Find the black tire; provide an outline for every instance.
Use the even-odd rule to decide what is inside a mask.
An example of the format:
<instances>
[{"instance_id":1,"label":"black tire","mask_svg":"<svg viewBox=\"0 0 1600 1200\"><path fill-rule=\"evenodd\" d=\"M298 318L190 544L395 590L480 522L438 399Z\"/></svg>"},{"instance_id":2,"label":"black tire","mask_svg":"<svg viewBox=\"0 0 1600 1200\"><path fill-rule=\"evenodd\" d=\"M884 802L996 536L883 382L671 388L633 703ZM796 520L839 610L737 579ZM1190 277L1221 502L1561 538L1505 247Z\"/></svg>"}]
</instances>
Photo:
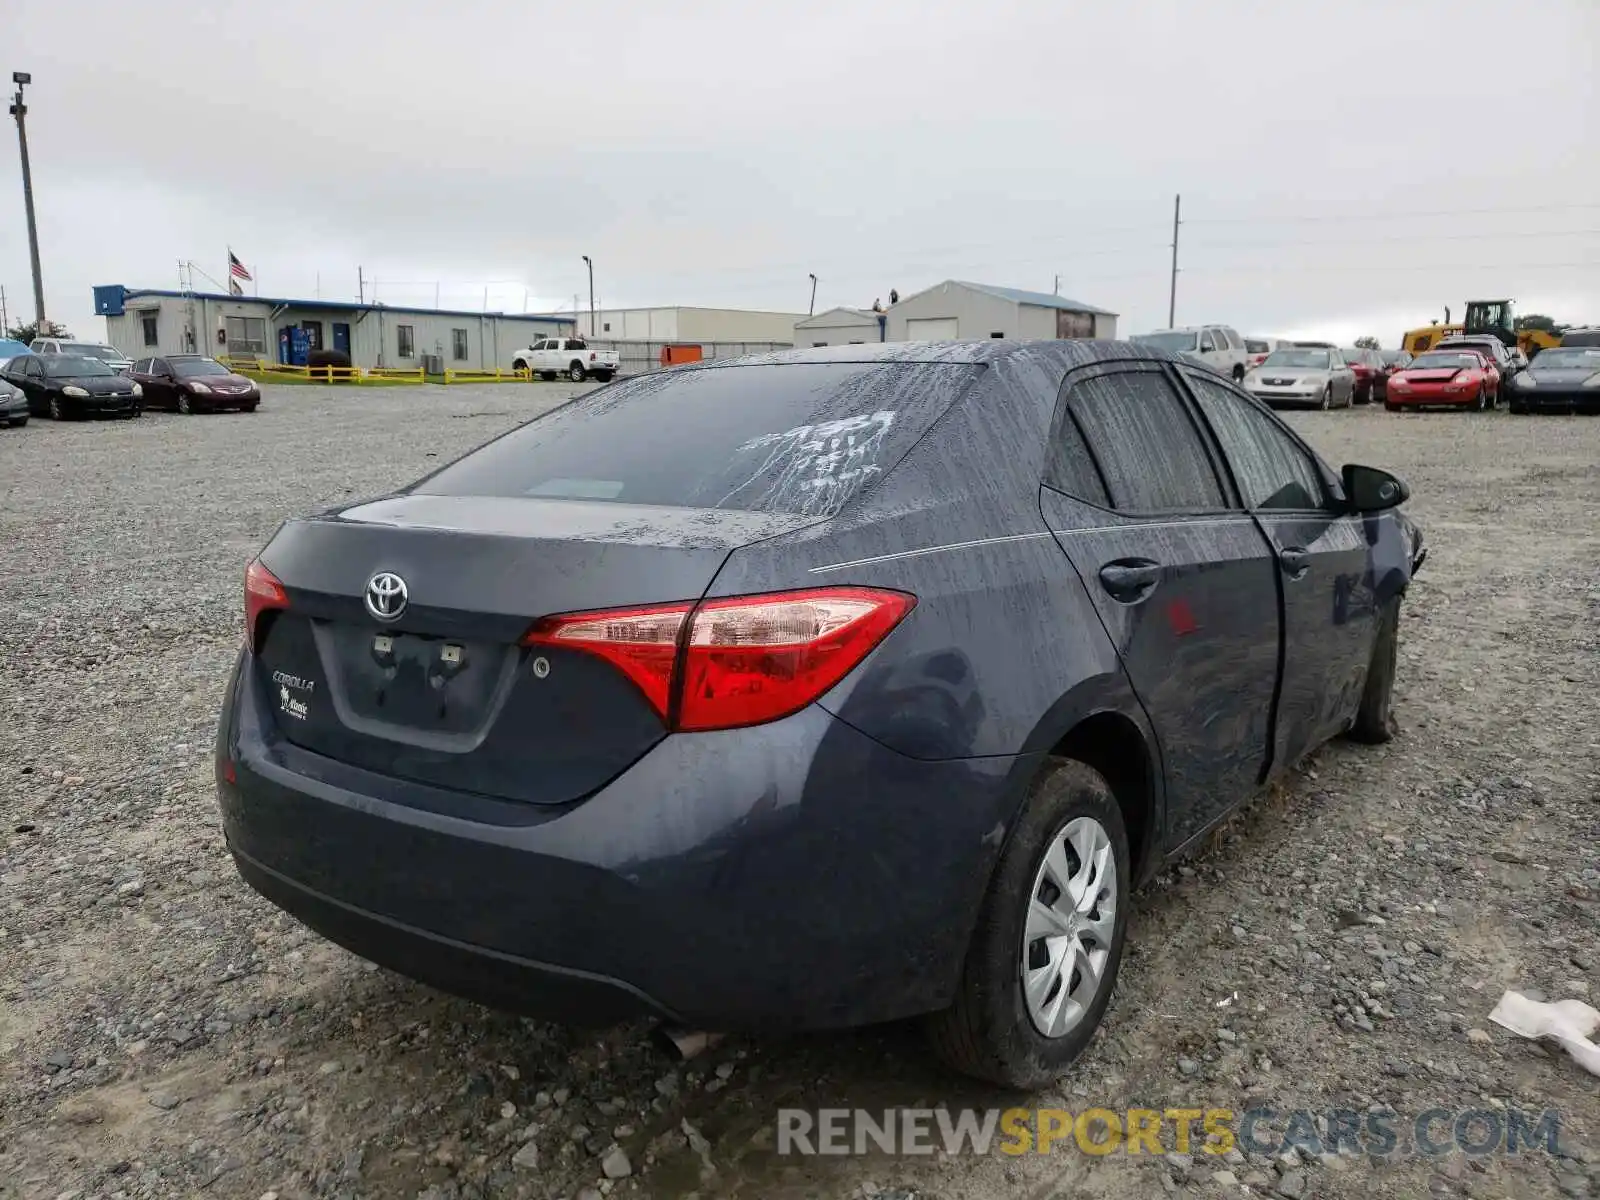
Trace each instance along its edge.
<instances>
[{"instance_id":1,"label":"black tire","mask_svg":"<svg viewBox=\"0 0 1600 1200\"><path fill-rule=\"evenodd\" d=\"M553 371L544 371L540 373L540 378L546 381L554 381L557 377L557 373Z\"/></svg>"},{"instance_id":2,"label":"black tire","mask_svg":"<svg viewBox=\"0 0 1600 1200\"><path fill-rule=\"evenodd\" d=\"M28 416L17 417L9 420L10 427L15 428L20 428L27 425L29 418Z\"/></svg>"},{"instance_id":3,"label":"black tire","mask_svg":"<svg viewBox=\"0 0 1600 1200\"><path fill-rule=\"evenodd\" d=\"M176 409L179 414L186 415L194 415L196 411L187 392L180 392L177 401Z\"/></svg>"},{"instance_id":4,"label":"black tire","mask_svg":"<svg viewBox=\"0 0 1600 1200\"><path fill-rule=\"evenodd\" d=\"M1113 993L1126 934L1131 878L1125 825L1116 798L1101 775L1081 762L1053 758L1037 778L993 874L969 947L953 1005L926 1018L926 1031L934 1052L955 1071L1004 1086L1030 1089L1046 1086L1068 1069L1091 1040ZM1076 1025L1060 1037L1047 1038L1035 1028L1024 999L1020 972L1025 917L1034 898L1031 891L1046 852L1070 820L1091 816L1106 831L1114 854L1116 906L1110 944L1096 995Z\"/></svg>"},{"instance_id":5,"label":"black tire","mask_svg":"<svg viewBox=\"0 0 1600 1200\"><path fill-rule=\"evenodd\" d=\"M595 380L603 384L608 383L614 378L614 372L608 371L596 371L593 376Z\"/></svg>"},{"instance_id":6,"label":"black tire","mask_svg":"<svg viewBox=\"0 0 1600 1200\"><path fill-rule=\"evenodd\" d=\"M1358 385L1352 392L1352 401L1354 405L1367 406L1371 401L1372 397L1372 393L1370 385L1365 388Z\"/></svg>"},{"instance_id":7,"label":"black tire","mask_svg":"<svg viewBox=\"0 0 1600 1200\"><path fill-rule=\"evenodd\" d=\"M572 382L579 383L584 382L587 378L587 373L581 362L573 362L570 366L567 372L568 377Z\"/></svg>"},{"instance_id":8,"label":"black tire","mask_svg":"<svg viewBox=\"0 0 1600 1200\"><path fill-rule=\"evenodd\" d=\"M530 382L533 377L533 373L525 362L521 360L514 360L513 367L513 371L528 371Z\"/></svg>"},{"instance_id":9,"label":"black tire","mask_svg":"<svg viewBox=\"0 0 1600 1200\"><path fill-rule=\"evenodd\" d=\"M248 414L255 413L259 406L259 402L241 405L239 411Z\"/></svg>"},{"instance_id":10,"label":"black tire","mask_svg":"<svg viewBox=\"0 0 1600 1200\"><path fill-rule=\"evenodd\" d=\"M1488 394L1486 385L1480 385L1480 389L1475 401L1474 410L1481 413L1488 411Z\"/></svg>"},{"instance_id":11,"label":"black tire","mask_svg":"<svg viewBox=\"0 0 1600 1200\"><path fill-rule=\"evenodd\" d=\"M55 421L62 421L67 419L65 409L59 397L55 395L50 395L48 402L48 410L50 418Z\"/></svg>"},{"instance_id":12,"label":"black tire","mask_svg":"<svg viewBox=\"0 0 1600 1200\"><path fill-rule=\"evenodd\" d=\"M1332 406L1332 387L1330 383L1325 388L1320 400L1319 407L1320 411L1329 411Z\"/></svg>"},{"instance_id":13,"label":"black tire","mask_svg":"<svg viewBox=\"0 0 1600 1200\"><path fill-rule=\"evenodd\" d=\"M1514 415L1524 415L1527 411L1527 406L1513 393L1508 402L1508 411Z\"/></svg>"},{"instance_id":14,"label":"black tire","mask_svg":"<svg viewBox=\"0 0 1600 1200\"><path fill-rule=\"evenodd\" d=\"M1351 740L1367 744L1382 744L1391 740L1398 731L1393 709L1393 690L1398 658L1398 626L1400 598L1396 597L1387 603L1379 615L1377 632L1366 681L1358 713L1348 735Z\"/></svg>"},{"instance_id":15,"label":"black tire","mask_svg":"<svg viewBox=\"0 0 1600 1200\"><path fill-rule=\"evenodd\" d=\"M1392 401L1385 399L1383 407L1386 412L1397 412L1400 410L1400 406Z\"/></svg>"},{"instance_id":16,"label":"black tire","mask_svg":"<svg viewBox=\"0 0 1600 1200\"><path fill-rule=\"evenodd\" d=\"M1245 368L1241 365L1236 364L1232 369L1232 378L1235 383L1241 383L1246 373Z\"/></svg>"}]
</instances>

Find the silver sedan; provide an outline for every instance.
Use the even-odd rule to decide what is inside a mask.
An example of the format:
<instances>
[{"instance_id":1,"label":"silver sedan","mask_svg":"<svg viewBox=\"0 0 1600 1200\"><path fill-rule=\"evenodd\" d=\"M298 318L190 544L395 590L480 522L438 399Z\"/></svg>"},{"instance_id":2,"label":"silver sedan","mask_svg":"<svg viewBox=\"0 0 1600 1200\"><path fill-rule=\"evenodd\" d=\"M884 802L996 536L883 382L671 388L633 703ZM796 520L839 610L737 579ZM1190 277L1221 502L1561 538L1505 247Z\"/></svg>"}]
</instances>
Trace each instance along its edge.
<instances>
[{"instance_id":1,"label":"silver sedan","mask_svg":"<svg viewBox=\"0 0 1600 1200\"><path fill-rule=\"evenodd\" d=\"M1318 348L1294 348L1275 350L1258 366L1246 374L1242 385L1255 397L1272 406L1292 406L1321 408L1348 407L1353 403L1355 376L1338 351Z\"/></svg>"}]
</instances>

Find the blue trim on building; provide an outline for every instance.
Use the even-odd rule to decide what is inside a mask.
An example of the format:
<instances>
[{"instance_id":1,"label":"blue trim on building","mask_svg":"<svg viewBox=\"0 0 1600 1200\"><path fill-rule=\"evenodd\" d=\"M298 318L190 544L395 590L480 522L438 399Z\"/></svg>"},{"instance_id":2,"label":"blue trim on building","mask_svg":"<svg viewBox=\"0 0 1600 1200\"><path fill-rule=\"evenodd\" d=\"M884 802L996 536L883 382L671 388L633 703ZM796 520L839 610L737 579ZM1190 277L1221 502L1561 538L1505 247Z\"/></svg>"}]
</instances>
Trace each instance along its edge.
<instances>
[{"instance_id":1,"label":"blue trim on building","mask_svg":"<svg viewBox=\"0 0 1600 1200\"><path fill-rule=\"evenodd\" d=\"M252 303L308 310L351 312L376 311L446 317L474 318L489 317L506 320L576 325L576 318L572 315L445 310L379 304L234 295L204 292L187 293L161 289L130 289L122 285L101 285L93 288L96 315L119 316L124 314L127 301L141 297L154 297Z\"/></svg>"}]
</instances>

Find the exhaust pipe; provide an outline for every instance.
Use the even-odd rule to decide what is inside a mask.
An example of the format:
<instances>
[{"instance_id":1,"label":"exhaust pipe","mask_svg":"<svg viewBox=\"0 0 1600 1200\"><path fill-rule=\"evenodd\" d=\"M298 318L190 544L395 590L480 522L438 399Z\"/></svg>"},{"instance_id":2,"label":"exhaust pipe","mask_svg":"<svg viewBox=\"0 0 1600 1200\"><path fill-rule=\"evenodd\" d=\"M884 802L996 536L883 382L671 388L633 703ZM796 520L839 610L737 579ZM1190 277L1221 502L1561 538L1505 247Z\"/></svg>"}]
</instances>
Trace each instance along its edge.
<instances>
[{"instance_id":1,"label":"exhaust pipe","mask_svg":"<svg viewBox=\"0 0 1600 1200\"><path fill-rule=\"evenodd\" d=\"M657 1026L654 1032L657 1042L665 1050L684 1062L690 1061L722 1041L725 1035L719 1032L689 1030L674 1026Z\"/></svg>"}]
</instances>

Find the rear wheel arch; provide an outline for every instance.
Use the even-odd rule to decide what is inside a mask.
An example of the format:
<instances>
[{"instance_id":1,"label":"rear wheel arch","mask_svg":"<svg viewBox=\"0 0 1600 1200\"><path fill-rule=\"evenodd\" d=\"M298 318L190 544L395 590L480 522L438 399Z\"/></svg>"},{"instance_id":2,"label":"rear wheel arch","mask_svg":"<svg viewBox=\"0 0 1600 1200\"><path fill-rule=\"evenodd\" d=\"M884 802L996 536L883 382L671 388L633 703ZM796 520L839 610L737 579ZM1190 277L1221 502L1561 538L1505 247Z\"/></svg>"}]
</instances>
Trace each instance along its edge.
<instances>
[{"instance_id":1,"label":"rear wheel arch","mask_svg":"<svg viewBox=\"0 0 1600 1200\"><path fill-rule=\"evenodd\" d=\"M1105 709L1084 717L1062 736L1051 749L1051 758L1076 760L1092 768L1106 780L1116 798L1124 820L1134 885L1142 882L1160 868L1159 762L1153 740L1143 725L1119 710Z\"/></svg>"}]
</instances>

